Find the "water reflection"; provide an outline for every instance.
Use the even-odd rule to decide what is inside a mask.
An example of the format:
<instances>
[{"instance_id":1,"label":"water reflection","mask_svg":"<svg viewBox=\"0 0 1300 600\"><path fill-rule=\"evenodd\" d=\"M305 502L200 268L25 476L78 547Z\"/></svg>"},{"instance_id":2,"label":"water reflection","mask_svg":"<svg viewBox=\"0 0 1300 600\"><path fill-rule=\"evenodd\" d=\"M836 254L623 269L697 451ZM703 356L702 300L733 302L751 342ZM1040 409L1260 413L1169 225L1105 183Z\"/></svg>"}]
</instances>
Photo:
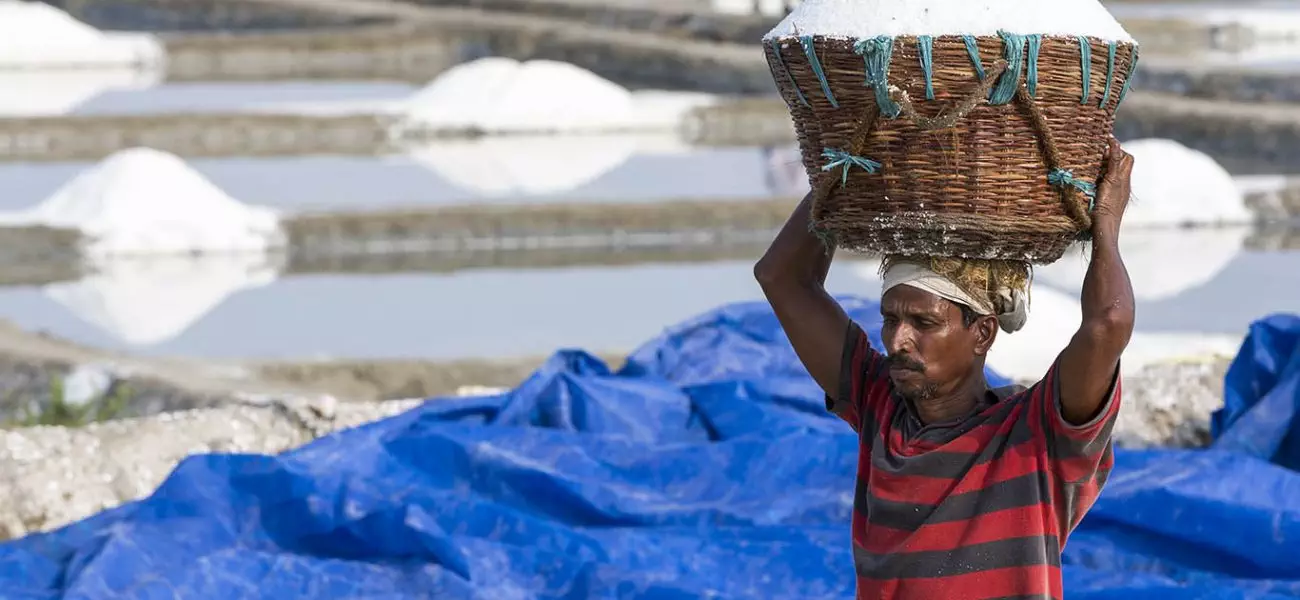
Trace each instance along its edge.
<instances>
[{"instance_id":1,"label":"water reflection","mask_svg":"<svg viewBox=\"0 0 1300 600\"><path fill-rule=\"evenodd\" d=\"M179 336L232 295L274 282L284 264L281 255L244 255L197 257L161 257L107 262L96 267L93 273L77 281L56 283L42 288L44 296L84 322L93 326L123 345L131 347L148 347L163 343Z\"/></svg>"},{"instance_id":2,"label":"water reflection","mask_svg":"<svg viewBox=\"0 0 1300 600\"><path fill-rule=\"evenodd\" d=\"M626 350L672 324L722 303L762 298L751 277L751 264L762 248L754 245L734 259L693 262L689 252L646 259L657 261L633 265L536 268L476 268L437 273L418 267L409 272L296 274L275 258L239 258L112 263L80 280L30 287L0 288L0 317L81 342L147 354L211 357L482 357L546 354L563 345L613 351ZM1137 231L1124 234L1124 252L1139 299L1139 335L1131 353L1140 358L1171 352L1232 351L1250 322L1266 314L1300 307L1300 279L1275 276L1300 267L1300 250L1251 250L1246 230ZM1063 346L1079 317L1078 295L1086 265L1081 254L1037 271L1030 328L1000 344L999 361L1030 371L1051 356L1042 348ZM846 257L837 263L827 284L833 292L875 296L879 288L875 262Z\"/></svg>"},{"instance_id":3,"label":"water reflection","mask_svg":"<svg viewBox=\"0 0 1300 600\"><path fill-rule=\"evenodd\" d=\"M273 158L189 159L188 164L230 195L243 202L287 210L367 210L472 204L556 201L644 202L675 198L756 198L790 194L789 189L801 190L798 177L773 178L770 165L781 153L763 148L703 148L687 146L672 136L572 136L541 138L514 136L470 141L443 142L384 157L316 156ZM34 206L92 164L84 163L0 163L0 211L18 211Z\"/></svg>"}]
</instances>

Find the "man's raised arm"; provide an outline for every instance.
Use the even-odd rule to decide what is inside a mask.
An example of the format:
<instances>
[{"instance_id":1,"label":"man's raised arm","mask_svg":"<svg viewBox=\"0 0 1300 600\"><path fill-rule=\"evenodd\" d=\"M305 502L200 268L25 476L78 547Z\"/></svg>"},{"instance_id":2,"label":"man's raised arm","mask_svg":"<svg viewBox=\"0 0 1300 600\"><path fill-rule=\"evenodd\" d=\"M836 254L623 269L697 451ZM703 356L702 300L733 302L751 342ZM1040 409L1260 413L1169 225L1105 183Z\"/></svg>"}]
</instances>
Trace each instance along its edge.
<instances>
[{"instance_id":1,"label":"man's raised arm","mask_svg":"<svg viewBox=\"0 0 1300 600\"><path fill-rule=\"evenodd\" d=\"M1133 288L1118 248L1119 227L1130 195L1130 178L1134 158L1122 150L1118 141L1112 138L1103 180L1099 186L1093 216L1091 261L1083 283L1081 295L1082 324L1061 355L1059 376L1061 413L1067 422L1075 426L1087 423L1095 417L1109 398L1109 392L1117 374L1120 358L1132 335L1135 316Z\"/></svg>"},{"instance_id":2,"label":"man's raised arm","mask_svg":"<svg viewBox=\"0 0 1300 600\"><path fill-rule=\"evenodd\" d=\"M830 397L838 395L842 357L849 320L845 312L824 289L824 283L833 257L834 247L829 248L809 230L812 198L810 194L802 200L763 257L755 266L754 273L799 358L812 376Z\"/></svg>"}]
</instances>

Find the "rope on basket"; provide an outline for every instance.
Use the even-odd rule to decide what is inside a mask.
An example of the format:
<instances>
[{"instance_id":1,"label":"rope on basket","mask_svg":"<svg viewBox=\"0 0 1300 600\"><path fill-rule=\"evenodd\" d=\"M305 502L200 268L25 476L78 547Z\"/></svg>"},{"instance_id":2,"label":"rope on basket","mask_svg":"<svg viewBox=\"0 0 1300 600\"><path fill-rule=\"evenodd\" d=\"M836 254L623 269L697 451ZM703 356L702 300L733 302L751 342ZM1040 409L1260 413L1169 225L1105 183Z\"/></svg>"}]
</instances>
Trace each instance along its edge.
<instances>
[{"instance_id":1,"label":"rope on basket","mask_svg":"<svg viewBox=\"0 0 1300 600\"><path fill-rule=\"evenodd\" d=\"M992 105L1002 105L1011 102L1015 97L1019 88L1021 70L1023 62L1024 47L1026 42L1026 36L999 31L1004 43L1004 58L1008 64L1008 68L1003 74L992 91L989 100Z\"/></svg>"},{"instance_id":2,"label":"rope on basket","mask_svg":"<svg viewBox=\"0 0 1300 600\"><path fill-rule=\"evenodd\" d=\"M881 110L875 105L868 105L864 110L863 116L851 139L847 150L826 148L822 156L834 159L824 167L814 189L811 213L814 221L810 223L810 229L828 246L833 242L830 232L816 226L815 220L819 212L819 207L830 195L838 179L842 186L846 184L848 171L853 166L857 166L873 174L879 171L880 163L860 157L865 148L867 140L881 114ZM843 166L843 171L838 178L831 172L840 160L848 160Z\"/></svg>"},{"instance_id":3,"label":"rope on basket","mask_svg":"<svg viewBox=\"0 0 1300 600\"><path fill-rule=\"evenodd\" d=\"M824 94L834 109L840 106L839 105L831 90L815 50L813 36L810 35L800 36L800 41L812 69L819 80Z\"/></svg>"},{"instance_id":4,"label":"rope on basket","mask_svg":"<svg viewBox=\"0 0 1300 600\"><path fill-rule=\"evenodd\" d=\"M836 168L842 168L841 179L841 187L846 186L848 173L852 167L858 167L870 174L876 174L881 166L879 162L852 154L843 150L828 148L823 150L822 157L830 161L822 167L822 171L830 171Z\"/></svg>"},{"instance_id":5,"label":"rope on basket","mask_svg":"<svg viewBox=\"0 0 1300 600\"><path fill-rule=\"evenodd\" d=\"M963 37L966 48L977 74L978 79L982 81L986 78L986 74L982 65L978 42L974 36L970 35L964 35Z\"/></svg>"},{"instance_id":6,"label":"rope on basket","mask_svg":"<svg viewBox=\"0 0 1300 600\"><path fill-rule=\"evenodd\" d=\"M1031 96L1036 96L1036 92L1038 83L1038 65L1042 39L1041 35L1036 34L1027 36L1028 48L1028 70L1026 78L1026 84L1028 87L1028 91Z\"/></svg>"},{"instance_id":7,"label":"rope on basket","mask_svg":"<svg viewBox=\"0 0 1300 600\"><path fill-rule=\"evenodd\" d=\"M1108 47L1108 67L1106 79L1107 81L1103 98L1099 107L1104 109L1109 102L1111 96L1114 80L1115 64L1117 48L1117 42L1111 41Z\"/></svg>"},{"instance_id":8,"label":"rope on basket","mask_svg":"<svg viewBox=\"0 0 1300 600\"><path fill-rule=\"evenodd\" d=\"M882 165L878 162L861 156L871 132L883 112L879 105L868 105L847 149L826 148L821 155L829 161L822 168L822 174L814 189L812 211L814 222L810 223L810 228L828 247L833 241L831 232L816 226L815 221L820 205L832 194L837 178L841 187L846 185L849 171L855 166L871 174L877 174ZM959 103L956 109L941 117L931 118L923 117L918 114L906 92L895 86L889 86L887 93L888 104L895 106L921 129L935 129L950 128L986 97L997 80L1008 68L1007 61L999 59L988 76L981 80L980 84ZM837 168L842 169L838 177L832 171Z\"/></svg>"},{"instance_id":9,"label":"rope on basket","mask_svg":"<svg viewBox=\"0 0 1300 600\"><path fill-rule=\"evenodd\" d=\"M790 81L799 101L806 107L810 107L810 104L802 92L797 81L793 76L785 62L782 54L781 41L775 38L770 41L777 63L786 76Z\"/></svg>"},{"instance_id":10,"label":"rope on basket","mask_svg":"<svg viewBox=\"0 0 1300 600\"><path fill-rule=\"evenodd\" d=\"M866 78L866 85L872 87L875 93L876 103L883 115L891 119L896 118L901 110L891 99L888 90L889 67L891 62L894 42L893 38L886 36L879 36L871 39L861 39L855 42L853 49L855 53L863 57L865 66Z\"/></svg>"},{"instance_id":11,"label":"rope on basket","mask_svg":"<svg viewBox=\"0 0 1300 600\"><path fill-rule=\"evenodd\" d=\"M894 86L890 87L891 99L900 105L902 114L913 122L915 126L922 130L949 129L964 117L982 100L987 96L998 77L1008 69L1008 63L1000 58L994 65L990 76L982 80L979 85L961 101L955 105L953 110L943 112L941 116L931 117L921 116L916 110L912 101L906 91Z\"/></svg>"},{"instance_id":12,"label":"rope on basket","mask_svg":"<svg viewBox=\"0 0 1300 600\"><path fill-rule=\"evenodd\" d=\"M1048 178L1048 182L1055 187L1062 188L1066 186L1071 186L1077 189L1089 198L1089 212L1093 211L1096 193L1096 186L1092 183L1088 182L1084 180L1075 178L1072 171L1058 168L1049 171Z\"/></svg>"},{"instance_id":13,"label":"rope on basket","mask_svg":"<svg viewBox=\"0 0 1300 600\"><path fill-rule=\"evenodd\" d=\"M1080 47L1080 53L1082 80L1082 94L1080 104L1086 105L1090 94L1091 72L1092 61L1091 56L1091 41L1085 36L1078 36Z\"/></svg>"},{"instance_id":14,"label":"rope on basket","mask_svg":"<svg viewBox=\"0 0 1300 600\"><path fill-rule=\"evenodd\" d=\"M933 44L933 37L926 35L922 35L918 37L918 53L921 67L924 74L926 99L931 100L935 99L933 84L933 62L932 58Z\"/></svg>"},{"instance_id":15,"label":"rope on basket","mask_svg":"<svg viewBox=\"0 0 1300 600\"><path fill-rule=\"evenodd\" d=\"M1016 98L1028 112L1035 127L1048 169L1050 183L1054 177L1062 184L1057 186L1061 191L1062 201L1067 213L1080 231L1091 229L1092 221L1089 210L1090 202L1085 202L1081 196L1087 196L1079 184L1092 185L1076 179L1070 174L1070 183L1065 185L1065 178L1057 172L1070 173L1063 169L1059 151L1045 118L1032 96L1022 87L1017 90Z\"/></svg>"},{"instance_id":16,"label":"rope on basket","mask_svg":"<svg viewBox=\"0 0 1300 600\"><path fill-rule=\"evenodd\" d=\"M1140 50L1137 45L1132 45L1130 55L1130 63L1127 77L1124 85L1121 90L1117 104L1117 108L1124 100L1130 88L1131 83L1136 71L1138 64Z\"/></svg>"}]
</instances>

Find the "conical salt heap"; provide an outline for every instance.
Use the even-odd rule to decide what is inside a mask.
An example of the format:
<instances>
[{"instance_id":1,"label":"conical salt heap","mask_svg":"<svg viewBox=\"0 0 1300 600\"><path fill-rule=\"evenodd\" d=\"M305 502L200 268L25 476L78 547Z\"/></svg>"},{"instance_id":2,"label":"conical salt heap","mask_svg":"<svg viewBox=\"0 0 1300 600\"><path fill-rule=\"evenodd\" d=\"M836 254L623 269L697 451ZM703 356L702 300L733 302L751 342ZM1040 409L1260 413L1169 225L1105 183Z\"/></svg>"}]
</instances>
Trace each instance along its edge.
<instances>
[{"instance_id":1,"label":"conical salt heap","mask_svg":"<svg viewBox=\"0 0 1300 600\"><path fill-rule=\"evenodd\" d=\"M80 231L87 239L82 252L92 259L137 255L260 252L283 246L284 236L276 212L264 207L247 205L229 196L177 156L154 149L141 147L118 151L66 183L39 205L19 215L17 221Z\"/></svg>"},{"instance_id":2,"label":"conical salt heap","mask_svg":"<svg viewBox=\"0 0 1300 600\"><path fill-rule=\"evenodd\" d=\"M896 255L937 255L1050 263L1058 259L1073 240L1087 236L1096 181L1117 110L1137 62L1138 46L1097 0L807 0L763 38L765 51L774 78L793 116L805 166L816 195L812 226L845 248Z\"/></svg>"}]
</instances>

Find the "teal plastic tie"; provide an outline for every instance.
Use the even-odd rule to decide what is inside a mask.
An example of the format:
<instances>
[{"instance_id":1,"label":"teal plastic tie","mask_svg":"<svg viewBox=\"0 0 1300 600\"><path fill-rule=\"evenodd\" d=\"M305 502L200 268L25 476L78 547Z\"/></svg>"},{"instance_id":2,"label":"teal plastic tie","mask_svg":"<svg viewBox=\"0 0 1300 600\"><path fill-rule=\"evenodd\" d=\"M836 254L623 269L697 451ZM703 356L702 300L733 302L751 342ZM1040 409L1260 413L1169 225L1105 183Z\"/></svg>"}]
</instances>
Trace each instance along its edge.
<instances>
[{"instance_id":1,"label":"teal plastic tie","mask_svg":"<svg viewBox=\"0 0 1300 600\"><path fill-rule=\"evenodd\" d=\"M1091 211L1094 207L1096 192L1096 186L1092 183L1080 179L1076 179L1071 170L1055 169L1048 173L1048 181L1051 185L1061 188L1068 186L1072 186L1085 194L1089 199L1089 210Z\"/></svg>"},{"instance_id":2,"label":"teal plastic tie","mask_svg":"<svg viewBox=\"0 0 1300 600\"><path fill-rule=\"evenodd\" d=\"M926 35L922 35L918 37L918 50L920 62L925 81L926 100L934 100L932 55L933 47L933 37Z\"/></svg>"},{"instance_id":3,"label":"teal plastic tie","mask_svg":"<svg viewBox=\"0 0 1300 600\"><path fill-rule=\"evenodd\" d=\"M1079 35L1082 82L1082 94L1080 104L1087 104L1090 94L1091 72L1092 61L1091 52L1091 43L1088 37Z\"/></svg>"},{"instance_id":4,"label":"teal plastic tie","mask_svg":"<svg viewBox=\"0 0 1300 600\"><path fill-rule=\"evenodd\" d=\"M970 35L964 35L963 37L967 51L970 57L977 74L979 80L982 81L986 78L986 73L983 67L978 45L978 42L974 36Z\"/></svg>"},{"instance_id":5,"label":"teal plastic tie","mask_svg":"<svg viewBox=\"0 0 1300 600\"><path fill-rule=\"evenodd\" d=\"M800 102L805 106L810 106L809 102L800 89L797 82L794 78L784 60L781 51L780 40L774 38L771 43L776 60L779 66L784 72L787 78L789 78L792 86Z\"/></svg>"},{"instance_id":6,"label":"teal plastic tie","mask_svg":"<svg viewBox=\"0 0 1300 600\"><path fill-rule=\"evenodd\" d=\"M894 42L893 38L886 36L879 36L875 38L858 40L854 45L854 52L863 57L866 75L866 85L873 88L877 105L882 116L892 119L897 117L901 112L901 107L889 96L888 85L889 68L892 56Z\"/></svg>"},{"instance_id":7,"label":"teal plastic tie","mask_svg":"<svg viewBox=\"0 0 1300 600\"><path fill-rule=\"evenodd\" d=\"M862 157L856 156L842 150L830 148L825 148L821 156L830 161L822 167L822 171L830 171L836 168L842 168L841 180L842 186L846 185L848 174L851 168L857 167L871 174L876 174L882 165L878 162Z\"/></svg>"},{"instance_id":8,"label":"teal plastic tie","mask_svg":"<svg viewBox=\"0 0 1300 600\"><path fill-rule=\"evenodd\" d=\"M1117 103L1117 107L1122 104L1130 88L1131 83L1136 71L1139 59L1139 49L1136 45L1132 47L1132 53L1130 65L1125 83L1121 90L1119 98Z\"/></svg>"},{"instance_id":9,"label":"teal plastic tie","mask_svg":"<svg viewBox=\"0 0 1300 600\"><path fill-rule=\"evenodd\" d=\"M819 80L824 94L827 99L834 108L838 108L838 103L833 94L826 78L821 64L815 52L813 37L810 35L805 35L800 38L801 44L808 59L811 67Z\"/></svg>"},{"instance_id":10,"label":"teal plastic tie","mask_svg":"<svg viewBox=\"0 0 1300 600\"><path fill-rule=\"evenodd\" d=\"M1011 102L1015 95L1020 81L1026 36L999 31L1004 43L1004 55L1008 66L990 94L990 104L1001 105Z\"/></svg>"},{"instance_id":11,"label":"teal plastic tie","mask_svg":"<svg viewBox=\"0 0 1300 600\"><path fill-rule=\"evenodd\" d=\"M1099 106L1104 109L1109 102L1111 97L1114 79L1115 64L1117 49L1117 43L1113 41L1109 43L1108 54L1108 60L1107 81L1103 98Z\"/></svg>"},{"instance_id":12,"label":"teal plastic tie","mask_svg":"<svg viewBox=\"0 0 1300 600\"><path fill-rule=\"evenodd\" d=\"M1026 80L1028 91L1031 97L1036 96L1036 90L1038 82L1038 65L1042 39L1041 35L1036 34L1027 36L1028 48L1028 68Z\"/></svg>"}]
</instances>

